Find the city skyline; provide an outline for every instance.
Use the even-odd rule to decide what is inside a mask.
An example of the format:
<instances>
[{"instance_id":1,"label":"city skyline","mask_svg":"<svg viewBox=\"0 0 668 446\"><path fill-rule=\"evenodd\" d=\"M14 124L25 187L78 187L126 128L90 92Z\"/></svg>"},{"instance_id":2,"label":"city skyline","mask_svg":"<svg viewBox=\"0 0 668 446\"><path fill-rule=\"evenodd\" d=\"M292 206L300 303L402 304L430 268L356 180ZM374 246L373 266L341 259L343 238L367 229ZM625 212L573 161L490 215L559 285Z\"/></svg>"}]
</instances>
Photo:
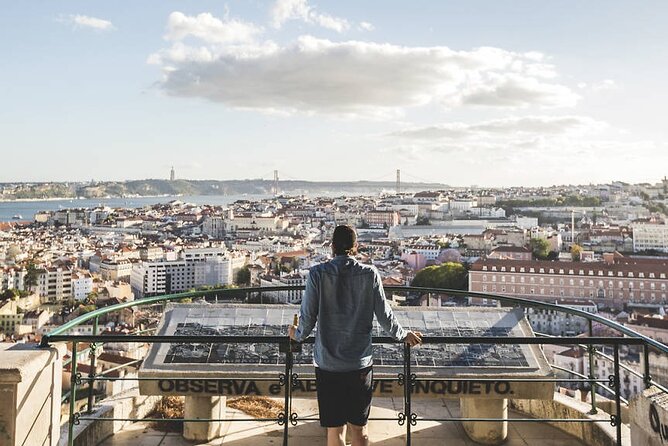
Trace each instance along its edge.
<instances>
[{"instance_id":1,"label":"city skyline","mask_svg":"<svg viewBox=\"0 0 668 446\"><path fill-rule=\"evenodd\" d=\"M668 33L663 26L668 8L663 2L562 2L555 4L523 1L502 5L491 1L418 3L383 2L382 8L351 2L281 0L252 2L170 1L128 8L78 1L5 2L0 20L0 47L7 56L0 71L0 82L10 87L0 91L0 141L4 154L0 182L71 181L165 178L173 164L180 179L257 179L278 168L284 178L311 181L392 180L397 167L407 174L403 180L487 186L575 184L660 181L668 158L667 130L662 122L662 105L668 98L663 84L668 68L658 57L668 49Z\"/></svg>"}]
</instances>

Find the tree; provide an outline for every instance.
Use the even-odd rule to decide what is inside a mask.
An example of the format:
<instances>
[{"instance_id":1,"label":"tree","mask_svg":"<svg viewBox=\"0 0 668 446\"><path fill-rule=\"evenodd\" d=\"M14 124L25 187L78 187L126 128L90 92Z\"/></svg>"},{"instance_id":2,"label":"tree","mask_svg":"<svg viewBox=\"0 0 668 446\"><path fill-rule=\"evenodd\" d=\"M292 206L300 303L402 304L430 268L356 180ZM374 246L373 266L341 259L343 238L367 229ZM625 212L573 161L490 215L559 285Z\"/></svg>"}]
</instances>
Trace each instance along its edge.
<instances>
[{"instance_id":1,"label":"tree","mask_svg":"<svg viewBox=\"0 0 668 446\"><path fill-rule=\"evenodd\" d=\"M7 261L9 261L14 262L19 255L21 254L21 250L19 246L12 244L7 249L6 254L5 256Z\"/></svg>"},{"instance_id":2,"label":"tree","mask_svg":"<svg viewBox=\"0 0 668 446\"><path fill-rule=\"evenodd\" d=\"M420 226L421 225L431 225L429 218L425 216L418 216L416 223L416 225Z\"/></svg>"},{"instance_id":3,"label":"tree","mask_svg":"<svg viewBox=\"0 0 668 446\"><path fill-rule=\"evenodd\" d=\"M238 270L238 271L236 275L235 281L237 285L249 285L250 283L251 276L249 268L245 266Z\"/></svg>"},{"instance_id":4,"label":"tree","mask_svg":"<svg viewBox=\"0 0 668 446\"><path fill-rule=\"evenodd\" d=\"M430 266L418 271L410 286L436 288L442 288L462 290L466 290L468 282L467 279L467 272L465 268L462 264L454 262L447 262L437 266Z\"/></svg>"},{"instance_id":5,"label":"tree","mask_svg":"<svg viewBox=\"0 0 668 446\"><path fill-rule=\"evenodd\" d=\"M80 305L79 308L79 315L82 315L93 311L96 310L96 306L94 305Z\"/></svg>"},{"instance_id":6,"label":"tree","mask_svg":"<svg viewBox=\"0 0 668 446\"><path fill-rule=\"evenodd\" d=\"M542 260L546 260L550 252L550 246L546 239L539 238L532 238L530 242L530 246L533 254L537 259Z\"/></svg>"},{"instance_id":7,"label":"tree","mask_svg":"<svg viewBox=\"0 0 668 446\"><path fill-rule=\"evenodd\" d=\"M437 246L438 246L442 249L446 249L450 248L450 242L448 241L439 240L437 241L436 242Z\"/></svg>"},{"instance_id":8,"label":"tree","mask_svg":"<svg viewBox=\"0 0 668 446\"><path fill-rule=\"evenodd\" d=\"M30 262L27 268L27 272L25 278L25 285L30 289L37 285L38 277L39 273L34 263Z\"/></svg>"},{"instance_id":9,"label":"tree","mask_svg":"<svg viewBox=\"0 0 668 446\"><path fill-rule=\"evenodd\" d=\"M12 288L13 289L8 289L1 293L0 294L0 300L5 300L9 299L13 300L17 300L21 293L17 290Z\"/></svg>"},{"instance_id":10,"label":"tree","mask_svg":"<svg viewBox=\"0 0 668 446\"><path fill-rule=\"evenodd\" d=\"M85 304L89 305L93 305L96 303L98 296L99 296L97 292L94 291L90 293L87 296L85 300Z\"/></svg>"}]
</instances>

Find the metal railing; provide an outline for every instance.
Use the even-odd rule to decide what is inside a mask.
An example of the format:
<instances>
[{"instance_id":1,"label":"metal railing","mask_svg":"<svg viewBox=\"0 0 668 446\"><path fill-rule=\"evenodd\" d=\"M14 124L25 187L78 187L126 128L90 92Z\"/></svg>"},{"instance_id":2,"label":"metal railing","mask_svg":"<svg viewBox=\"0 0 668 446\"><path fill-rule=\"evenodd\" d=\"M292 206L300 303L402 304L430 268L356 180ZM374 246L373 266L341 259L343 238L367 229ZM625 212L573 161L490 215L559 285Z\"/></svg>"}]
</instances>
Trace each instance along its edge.
<instances>
[{"instance_id":1,"label":"metal railing","mask_svg":"<svg viewBox=\"0 0 668 446\"><path fill-rule=\"evenodd\" d=\"M403 388L403 407L395 418L370 418L371 421L395 421L406 428L406 445L412 444L412 427L421 421L456 422L494 421L517 422L564 422L595 423L608 422L616 428L616 443L621 446L622 438L621 406L628 403L621 395L620 367L643 379L645 389L654 386L667 393L667 389L654 381L650 375L649 352L651 348L661 354L668 354L667 346L606 318L574 308L516 297L448 289L387 286L384 291L391 293L435 294L459 297L492 299L507 305L556 311L584 318L588 321L588 337L561 337L540 335L536 337L500 337L496 336L462 337L424 336L424 344L443 344L577 345L587 349L589 364L589 376L556 366L551 366L576 378L502 378L509 382L542 382L587 384L590 388L591 400L591 414L597 414L596 391L598 386L614 396L615 413L610 414L609 419L593 418L475 418L453 417L448 418L420 417L412 410L412 394L417 384L427 380L411 370L411 349L404 344L402 361L404 370L394 378L377 378L376 381L393 381ZM41 346L45 347L54 342L71 342L71 385L69 400L68 444L74 444L74 426L85 420L112 421L148 421L163 422L176 420L157 418L97 418L93 416L94 402L94 383L98 381L125 380L137 381L167 379L138 377L108 377L110 373L131 365L124 364L96 374L96 349L108 342L143 343L185 343L212 344L231 343L238 344L263 343L277 345L285 356L284 369L276 378L260 378L269 381L278 382L283 392L283 410L276 418L193 419L179 418L180 422L261 421L273 421L283 427L283 444L287 446L289 441L289 427L298 425L299 417L292 409L293 391L300 381L313 381L313 379L300 377L294 370L294 356L295 344L285 336L218 336L148 335L152 328L137 334L99 334L100 318L116 311L132 307L150 305L191 298L205 298L232 296L244 292L246 296L284 291L301 291L304 286L280 286L236 289L211 289L144 298L98 309L78 317L43 337ZM641 346L643 351L643 374L639 373L620 363L620 346ZM87 377L78 372L79 343L89 343L90 370ZM612 362L614 373L603 379L595 377L595 358L596 354ZM77 387L88 383L88 392L85 416L76 411ZM592 322L597 322L618 331L623 337L594 337ZM68 331L93 319L93 333L89 335L70 335ZM398 342L388 337L373 337L373 344L389 344ZM457 377L431 377L427 381L462 381ZM599 352L595 346L608 346L613 348L613 356ZM499 378L475 378L475 381L499 381ZM185 381L200 379L178 377ZM313 344L313 337L304 342Z\"/></svg>"}]
</instances>

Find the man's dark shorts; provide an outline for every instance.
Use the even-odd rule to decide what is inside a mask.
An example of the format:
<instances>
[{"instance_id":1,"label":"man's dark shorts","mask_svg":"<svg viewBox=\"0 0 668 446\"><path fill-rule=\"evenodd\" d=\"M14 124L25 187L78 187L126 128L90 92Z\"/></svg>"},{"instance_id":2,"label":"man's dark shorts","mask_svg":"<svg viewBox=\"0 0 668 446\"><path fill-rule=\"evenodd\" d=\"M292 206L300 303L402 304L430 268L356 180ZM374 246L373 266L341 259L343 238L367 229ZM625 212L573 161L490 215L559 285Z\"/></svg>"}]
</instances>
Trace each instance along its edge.
<instances>
[{"instance_id":1,"label":"man's dark shorts","mask_svg":"<svg viewBox=\"0 0 668 446\"><path fill-rule=\"evenodd\" d=\"M371 404L373 375L372 366L355 371L345 372L329 372L316 367L316 376L317 394L320 418L321 427L339 427L349 423L359 426L367 425Z\"/></svg>"}]
</instances>

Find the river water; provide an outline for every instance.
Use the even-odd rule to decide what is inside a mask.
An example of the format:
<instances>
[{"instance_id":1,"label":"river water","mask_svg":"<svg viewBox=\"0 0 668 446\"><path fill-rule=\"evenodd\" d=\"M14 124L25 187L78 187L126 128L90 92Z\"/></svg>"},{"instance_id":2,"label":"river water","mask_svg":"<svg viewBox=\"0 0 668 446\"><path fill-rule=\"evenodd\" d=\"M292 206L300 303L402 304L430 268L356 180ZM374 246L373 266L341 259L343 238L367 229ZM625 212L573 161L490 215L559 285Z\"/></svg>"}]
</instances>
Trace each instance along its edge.
<instances>
[{"instance_id":1,"label":"river water","mask_svg":"<svg viewBox=\"0 0 668 446\"><path fill-rule=\"evenodd\" d=\"M20 216L20 220L26 221L32 221L35 214L41 211L52 211L69 208L90 208L101 206L135 208L178 200L188 203L226 206L240 199L259 199L268 198L268 195L228 195L224 196L172 196L150 197L116 198L92 199L72 199L28 201L14 201L0 202L0 221L16 221L15 216Z\"/></svg>"}]
</instances>

